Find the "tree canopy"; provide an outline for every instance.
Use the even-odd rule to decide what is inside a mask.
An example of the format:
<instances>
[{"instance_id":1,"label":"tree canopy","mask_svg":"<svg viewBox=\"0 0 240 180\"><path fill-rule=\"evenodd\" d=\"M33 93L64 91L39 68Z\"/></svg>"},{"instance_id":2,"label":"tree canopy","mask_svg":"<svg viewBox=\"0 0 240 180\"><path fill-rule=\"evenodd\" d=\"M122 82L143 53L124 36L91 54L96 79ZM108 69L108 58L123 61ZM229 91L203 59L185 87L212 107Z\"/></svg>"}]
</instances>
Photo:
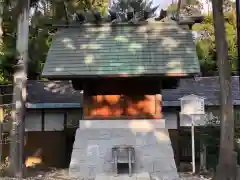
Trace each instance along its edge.
<instances>
[{"instance_id":1,"label":"tree canopy","mask_svg":"<svg viewBox=\"0 0 240 180\"><path fill-rule=\"evenodd\" d=\"M202 75L206 76L217 75L216 52L215 40L213 22L212 11L210 13L204 16L204 21L200 24L196 24L193 26L193 30L197 35L196 44L196 48L201 67ZM223 9L225 13L225 24L227 36L229 60L231 61L232 67L232 73L236 75L237 67L237 52L236 21L236 15L235 6L234 2L229 0L225 0L224 3ZM182 3L180 13L183 16L188 16L200 14L200 12L202 5L200 1L192 0L182 0ZM175 15L177 8L177 4L173 3L168 7L168 11L170 15Z\"/></svg>"}]
</instances>

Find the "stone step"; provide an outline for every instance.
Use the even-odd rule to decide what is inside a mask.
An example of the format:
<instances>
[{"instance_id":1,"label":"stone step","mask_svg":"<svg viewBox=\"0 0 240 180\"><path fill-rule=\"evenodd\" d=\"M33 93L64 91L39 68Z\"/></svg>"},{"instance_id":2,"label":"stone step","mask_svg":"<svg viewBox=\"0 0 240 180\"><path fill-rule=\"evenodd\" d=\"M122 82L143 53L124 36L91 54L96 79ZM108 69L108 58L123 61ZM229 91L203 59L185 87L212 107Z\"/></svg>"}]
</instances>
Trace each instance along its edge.
<instances>
[{"instance_id":1,"label":"stone step","mask_svg":"<svg viewBox=\"0 0 240 180\"><path fill-rule=\"evenodd\" d=\"M141 173L136 173L132 174L132 175L130 178L128 174L120 174L116 176L115 176L111 174L97 174L95 180L151 180L149 173L145 172Z\"/></svg>"}]
</instances>

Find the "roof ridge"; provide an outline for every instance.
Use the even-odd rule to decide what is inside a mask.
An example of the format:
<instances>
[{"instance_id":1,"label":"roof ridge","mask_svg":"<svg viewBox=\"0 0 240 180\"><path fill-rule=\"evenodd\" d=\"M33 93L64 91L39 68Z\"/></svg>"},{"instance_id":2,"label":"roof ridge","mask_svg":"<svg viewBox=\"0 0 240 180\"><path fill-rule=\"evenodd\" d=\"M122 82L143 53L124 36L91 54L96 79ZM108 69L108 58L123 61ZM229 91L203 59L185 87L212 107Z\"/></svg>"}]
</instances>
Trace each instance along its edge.
<instances>
[{"instance_id":1,"label":"roof ridge","mask_svg":"<svg viewBox=\"0 0 240 180\"><path fill-rule=\"evenodd\" d=\"M31 81L32 82L68 82L71 80L28 80L27 82Z\"/></svg>"},{"instance_id":2,"label":"roof ridge","mask_svg":"<svg viewBox=\"0 0 240 180\"><path fill-rule=\"evenodd\" d=\"M173 20L169 18L163 19L166 21L161 20L161 21L154 20L151 18L147 19L149 20L144 21L140 21L136 23L124 22L113 23L111 22L104 22L99 24L93 23L72 23L67 25L63 24L59 24L53 25L59 28L73 28L90 27L94 27L111 26L145 26L151 24L174 24L179 26L179 24Z\"/></svg>"}]
</instances>

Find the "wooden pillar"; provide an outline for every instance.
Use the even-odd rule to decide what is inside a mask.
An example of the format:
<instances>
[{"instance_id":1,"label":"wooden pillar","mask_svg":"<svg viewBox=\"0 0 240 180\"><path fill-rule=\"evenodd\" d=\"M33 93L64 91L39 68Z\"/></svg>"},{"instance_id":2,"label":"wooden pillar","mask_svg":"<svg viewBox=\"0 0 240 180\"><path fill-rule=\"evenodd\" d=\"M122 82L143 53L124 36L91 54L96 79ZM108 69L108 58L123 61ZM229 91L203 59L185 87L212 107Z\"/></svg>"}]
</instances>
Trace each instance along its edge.
<instances>
[{"instance_id":1,"label":"wooden pillar","mask_svg":"<svg viewBox=\"0 0 240 180\"><path fill-rule=\"evenodd\" d=\"M201 144L202 148L201 152L200 153L200 170L204 172L206 171L206 152L207 154L206 149L206 145L205 144Z\"/></svg>"},{"instance_id":2,"label":"wooden pillar","mask_svg":"<svg viewBox=\"0 0 240 180\"><path fill-rule=\"evenodd\" d=\"M179 171L180 165L180 156L181 152L180 137L180 115L178 110L177 113L177 144L176 159L176 164Z\"/></svg>"}]
</instances>

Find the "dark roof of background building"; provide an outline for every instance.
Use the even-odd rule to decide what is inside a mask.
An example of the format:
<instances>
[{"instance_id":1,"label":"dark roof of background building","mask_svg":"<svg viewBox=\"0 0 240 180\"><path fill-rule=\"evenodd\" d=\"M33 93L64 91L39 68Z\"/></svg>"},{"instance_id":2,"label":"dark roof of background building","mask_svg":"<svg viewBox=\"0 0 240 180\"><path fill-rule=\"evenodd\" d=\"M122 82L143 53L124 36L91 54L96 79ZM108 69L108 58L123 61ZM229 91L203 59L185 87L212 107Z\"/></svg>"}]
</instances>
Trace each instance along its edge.
<instances>
[{"instance_id":1,"label":"dark roof of background building","mask_svg":"<svg viewBox=\"0 0 240 180\"><path fill-rule=\"evenodd\" d=\"M167 106L178 106L180 105L179 98L180 98L186 95L193 94L200 96L205 97L205 104L208 105L220 105L220 89L219 78L215 76L213 77L200 77L193 79L195 78L181 79L180 82L179 87L176 89L167 90L163 90L163 95L164 105ZM233 100L233 104L238 105L240 105L240 94L239 81L237 76L233 76L232 79L232 88Z\"/></svg>"},{"instance_id":2,"label":"dark roof of background building","mask_svg":"<svg viewBox=\"0 0 240 180\"><path fill-rule=\"evenodd\" d=\"M206 105L219 105L220 93L220 89L219 84L218 77L201 77L197 78L193 78L181 79L180 82L179 87L175 89L163 90L163 102L164 106L180 106L179 98L180 98L186 95L194 94L205 97L206 99L205 101ZM82 92L74 90L70 82L68 81L37 81L29 80L28 83L28 102L32 104L41 103L79 103L79 106L81 106L83 97ZM233 87L232 85L233 100L235 105L240 105L240 93L239 82L238 77L234 76L233 75L232 80Z\"/></svg>"},{"instance_id":3,"label":"dark roof of background building","mask_svg":"<svg viewBox=\"0 0 240 180\"><path fill-rule=\"evenodd\" d=\"M28 102L32 104L41 103L80 103L81 102L83 97L81 92L73 89L71 82L67 81L41 81L29 80L27 85L28 91Z\"/></svg>"}]
</instances>

